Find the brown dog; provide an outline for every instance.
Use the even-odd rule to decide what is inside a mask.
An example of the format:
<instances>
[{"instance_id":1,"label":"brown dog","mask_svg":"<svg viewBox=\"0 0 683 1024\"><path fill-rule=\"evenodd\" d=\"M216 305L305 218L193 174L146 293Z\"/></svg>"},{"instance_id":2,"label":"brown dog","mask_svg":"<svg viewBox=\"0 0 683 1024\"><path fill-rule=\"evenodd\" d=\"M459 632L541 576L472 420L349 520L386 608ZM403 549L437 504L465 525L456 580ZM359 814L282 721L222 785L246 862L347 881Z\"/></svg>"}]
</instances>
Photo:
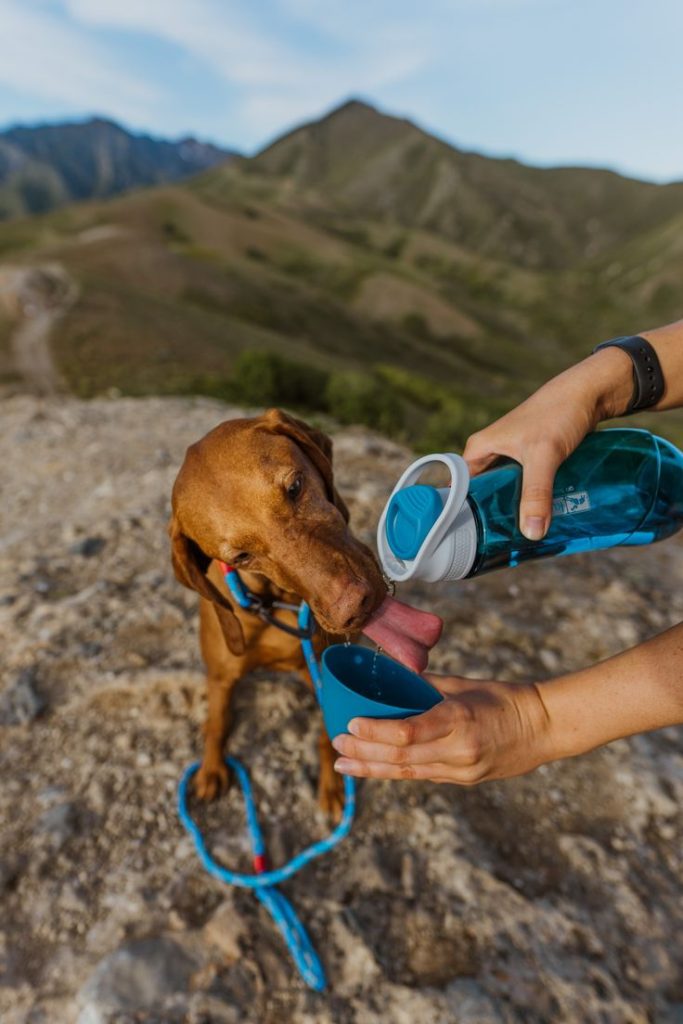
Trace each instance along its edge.
<instances>
[{"instance_id":1,"label":"brown dog","mask_svg":"<svg viewBox=\"0 0 683 1024\"><path fill-rule=\"evenodd\" d=\"M309 604L322 631L317 633L313 641L318 655L332 638L356 634L386 597L386 585L372 552L349 532L347 508L333 485L332 442L327 436L279 410L273 408L261 417L226 421L189 448L173 489L170 530L173 567L180 582L200 593L200 645L207 670L208 706L203 760L194 785L199 798L212 800L226 788L229 780L223 749L229 726L229 705L233 686L244 674L257 667L299 672L310 682L299 640L236 605L229 596L217 560L238 568L245 585L267 603L274 600L298 603L303 597ZM338 820L343 806L343 781L333 770L334 753L324 728L320 740L319 803L324 811Z\"/></svg>"}]
</instances>

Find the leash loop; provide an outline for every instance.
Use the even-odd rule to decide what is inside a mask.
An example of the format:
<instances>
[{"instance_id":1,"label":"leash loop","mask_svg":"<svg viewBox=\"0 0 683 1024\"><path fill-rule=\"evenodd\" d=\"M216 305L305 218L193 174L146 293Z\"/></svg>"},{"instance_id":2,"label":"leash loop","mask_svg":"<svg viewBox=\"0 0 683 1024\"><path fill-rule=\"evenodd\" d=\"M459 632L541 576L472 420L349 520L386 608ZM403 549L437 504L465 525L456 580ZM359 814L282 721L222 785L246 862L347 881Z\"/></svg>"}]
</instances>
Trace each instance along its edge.
<instances>
[{"instance_id":1,"label":"leash loop","mask_svg":"<svg viewBox=\"0 0 683 1024\"><path fill-rule=\"evenodd\" d=\"M316 991L323 991L327 984L324 969L307 932L291 903L276 887L290 878L313 860L334 848L351 831L355 810L355 780L348 776L343 776L345 803L341 821L327 837L311 844L279 868L268 869L265 839L258 820L252 787L247 770L237 758L227 756L226 763L235 773L244 797L246 820L252 848L254 873L250 874L230 870L217 863L211 855L201 831L191 814L188 805L189 783L200 767L200 762L193 763L185 770L178 787L178 812L181 823L193 840L200 862L208 873L223 883L253 890L255 895L270 913L286 944L301 976L307 985ZM303 600L299 607L282 602L273 602L272 606L297 613L297 627L289 627L275 620L272 624L301 640L302 650L320 704L323 682L312 642L316 623L308 605ZM260 598L245 587L235 569L221 563L227 584L236 600L245 610L256 611L263 619L268 611Z\"/></svg>"}]
</instances>

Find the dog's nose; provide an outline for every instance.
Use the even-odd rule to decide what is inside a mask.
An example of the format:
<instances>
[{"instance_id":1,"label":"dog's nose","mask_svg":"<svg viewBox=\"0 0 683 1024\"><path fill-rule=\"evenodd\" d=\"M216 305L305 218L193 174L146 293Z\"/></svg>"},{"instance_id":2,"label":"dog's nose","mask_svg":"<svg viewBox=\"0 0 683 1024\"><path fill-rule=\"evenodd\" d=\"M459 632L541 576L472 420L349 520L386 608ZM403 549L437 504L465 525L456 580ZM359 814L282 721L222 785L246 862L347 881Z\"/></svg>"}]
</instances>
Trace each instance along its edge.
<instances>
[{"instance_id":1,"label":"dog's nose","mask_svg":"<svg viewBox=\"0 0 683 1024\"><path fill-rule=\"evenodd\" d=\"M332 621L339 624L338 628L343 632L360 628L365 622L372 609L373 592L369 583L353 578L341 581L330 605L330 617Z\"/></svg>"}]
</instances>

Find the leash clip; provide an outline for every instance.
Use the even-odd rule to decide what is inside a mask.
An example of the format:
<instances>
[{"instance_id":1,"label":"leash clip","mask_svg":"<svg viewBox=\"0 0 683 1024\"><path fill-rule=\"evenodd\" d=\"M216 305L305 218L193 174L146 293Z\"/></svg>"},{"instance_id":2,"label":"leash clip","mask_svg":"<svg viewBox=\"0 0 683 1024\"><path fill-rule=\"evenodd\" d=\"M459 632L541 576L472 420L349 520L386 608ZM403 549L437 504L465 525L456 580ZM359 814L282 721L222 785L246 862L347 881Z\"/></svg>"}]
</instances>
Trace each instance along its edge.
<instances>
[{"instance_id":1,"label":"leash clip","mask_svg":"<svg viewBox=\"0 0 683 1024\"><path fill-rule=\"evenodd\" d=\"M282 621L273 613L273 609L279 609L298 613L299 607L284 602L274 601L269 607L260 602L259 607L254 610L263 621L296 638L303 640L311 640L315 633L316 629L315 619L311 616L309 626L304 628L300 626L292 626Z\"/></svg>"},{"instance_id":2,"label":"leash clip","mask_svg":"<svg viewBox=\"0 0 683 1024\"><path fill-rule=\"evenodd\" d=\"M283 622L274 614L273 608L298 614L300 610L299 606L280 601L266 601L259 595L248 589L244 584L237 570L233 567L221 562L221 567L226 582L231 593L241 608L247 612L255 614L268 624L300 640L311 640L316 630L316 624L314 619L311 615L307 626L292 626Z\"/></svg>"}]
</instances>

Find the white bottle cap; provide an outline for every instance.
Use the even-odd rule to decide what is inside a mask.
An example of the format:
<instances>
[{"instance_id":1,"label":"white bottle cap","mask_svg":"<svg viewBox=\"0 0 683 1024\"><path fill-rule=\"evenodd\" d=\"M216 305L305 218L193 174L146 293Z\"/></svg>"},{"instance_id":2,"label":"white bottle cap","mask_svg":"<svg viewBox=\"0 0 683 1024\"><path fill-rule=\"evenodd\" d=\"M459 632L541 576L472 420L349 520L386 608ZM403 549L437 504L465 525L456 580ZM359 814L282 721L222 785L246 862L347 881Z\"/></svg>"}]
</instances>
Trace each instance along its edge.
<instances>
[{"instance_id":1,"label":"white bottle cap","mask_svg":"<svg viewBox=\"0 0 683 1024\"><path fill-rule=\"evenodd\" d=\"M470 477L468 466L462 457L454 453L445 453L425 456L411 464L398 481L381 515L378 527L377 544L382 567L389 579L400 582L413 578L430 582L461 579L468 575L476 559L478 540L478 532L475 517L467 498ZM414 559L401 559L392 550L388 542L386 521L390 504L397 492L416 484L426 467L437 463L444 464L449 470L451 478L450 488L440 488L439 493L444 503L442 512L430 530Z\"/></svg>"}]
</instances>

